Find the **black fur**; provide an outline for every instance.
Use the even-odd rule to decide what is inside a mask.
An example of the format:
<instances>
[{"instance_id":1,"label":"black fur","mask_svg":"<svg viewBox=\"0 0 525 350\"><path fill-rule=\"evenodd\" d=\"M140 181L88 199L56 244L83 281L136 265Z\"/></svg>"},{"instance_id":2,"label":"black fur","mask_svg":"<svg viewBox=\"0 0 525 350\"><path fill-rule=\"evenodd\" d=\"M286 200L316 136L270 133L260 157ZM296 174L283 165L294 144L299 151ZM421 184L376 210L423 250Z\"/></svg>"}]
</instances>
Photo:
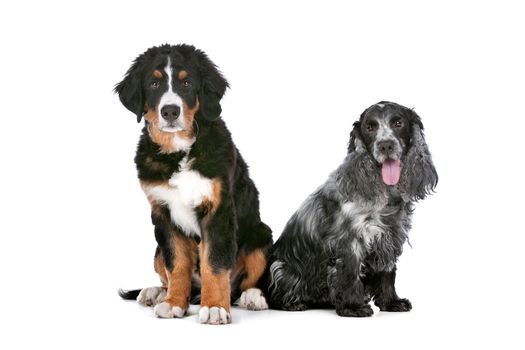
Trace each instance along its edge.
<instances>
[{"instance_id":1,"label":"black fur","mask_svg":"<svg viewBox=\"0 0 525 350\"><path fill-rule=\"evenodd\" d=\"M136 300L141 290L142 289L128 290L119 289L118 292L119 296L123 299L128 300Z\"/></svg>"},{"instance_id":2,"label":"black fur","mask_svg":"<svg viewBox=\"0 0 525 350\"><path fill-rule=\"evenodd\" d=\"M343 163L318 190L308 197L297 212L292 216L274 247L269 268L266 275L272 308L296 311L314 307L334 307L338 315L358 317L370 316L374 313L368 303L371 298L382 311L409 311L412 307L409 301L398 297L394 288L396 262L401 253L411 226L410 221L415 201L425 198L435 188L438 178L422 132L423 126L418 115L412 110L394 103L383 101L365 110L351 132L347 158ZM396 159L400 160L401 168L399 182L389 185L382 175L382 165ZM380 147L386 144L390 147Z\"/></svg>"},{"instance_id":3,"label":"black fur","mask_svg":"<svg viewBox=\"0 0 525 350\"><path fill-rule=\"evenodd\" d=\"M232 269L240 252L249 253L255 249L261 249L265 254L270 250L272 239L270 228L260 220L258 192L248 173L248 167L233 142L229 131L220 116L222 111L220 102L229 84L205 53L188 45L163 45L148 50L135 60L122 81L114 87L124 106L136 115L139 123L147 109L157 106L162 95L167 88L165 80L159 81L157 87L152 88L155 81L154 70L161 70L166 66L168 58L176 71L184 70L189 74L185 80L190 82L186 88L174 77L172 88L190 108L199 107L194 120L193 127L195 139L189 150L177 151L170 153L162 152L160 147L151 137L147 122L142 131L135 159L139 179L144 183L152 183L156 181L166 181L179 171L184 158L192 160L191 169L208 179L219 179L221 183L220 204L212 214L207 207L197 207L195 212L204 236L200 237L193 232L186 232L172 220L168 206L164 205L158 210L152 210L151 218L155 229L155 237L167 268L172 269L176 257L171 243L176 234L185 239L189 236L197 242L204 238L209 245L210 262L215 272ZM137 297L135 290L127 293L120 293L123 298ZM192 297L193 301L199 300L194 289ZM232 286L232 290L239 291L238 286Z\"/></svg>"},{"instance_id":4,"label":"black fur","mask_svg":"<svg viewBox=\"0 0 525 350\"><path fill-rule=\"evenodd\" d=\"M189 72L191 77L191 88L186 90L180 88L176 90L190 106L194 106L197 96L202 104L196 116L202 121L213 121L220 117L222 111L220 101L229 85L217 68L204 52L190 45L163 45L159 47L153 47L137 57L127 72L123 80L115 86L115 91L119 96L121 102L127 109L136 114L139 123L145 111L144 106L155 106L158 101L158 94L153 93L148 87L155 78L150 74L154 69L165 67L167 56L178 66Z\"/></svg>"}]
</instances>

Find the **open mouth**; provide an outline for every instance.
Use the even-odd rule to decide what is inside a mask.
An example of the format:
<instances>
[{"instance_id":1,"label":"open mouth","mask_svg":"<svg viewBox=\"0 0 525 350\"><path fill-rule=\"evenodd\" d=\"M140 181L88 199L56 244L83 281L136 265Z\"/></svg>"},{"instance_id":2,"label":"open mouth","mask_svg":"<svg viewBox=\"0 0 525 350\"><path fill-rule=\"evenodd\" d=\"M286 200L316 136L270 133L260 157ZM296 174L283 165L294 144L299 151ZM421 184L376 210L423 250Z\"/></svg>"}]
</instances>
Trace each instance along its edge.
<instances>
[{"instance_id":1,"label":"open mouth","mask_svg":"<svg viewBox=\"0 0 525 350\"><path fill-rule=\"evenodd\" d=\"M382 178L385 184L393 186L397 184L400 178L401 164L400 160L394 160L387 157L382 164Z\"/></svg>"}]
</instances>

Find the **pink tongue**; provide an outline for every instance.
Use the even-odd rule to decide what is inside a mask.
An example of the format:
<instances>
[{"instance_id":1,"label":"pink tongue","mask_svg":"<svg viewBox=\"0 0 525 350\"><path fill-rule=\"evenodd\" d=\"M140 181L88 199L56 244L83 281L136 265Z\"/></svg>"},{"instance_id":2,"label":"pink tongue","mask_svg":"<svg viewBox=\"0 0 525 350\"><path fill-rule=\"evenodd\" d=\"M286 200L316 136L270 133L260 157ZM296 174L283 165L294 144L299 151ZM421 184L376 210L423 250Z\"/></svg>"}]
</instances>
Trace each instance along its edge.
<instances>
[{"instance_id":1,"label":"pink tongue","mask_svg":"<svg viewBox=\"0 0 525 350\"><path fill-rule=\"evenodd\" d=\"M383 162L382 167L382 177L385 184L390 185L395 185L399 182L400 176L400 160L397 160L387 159Z\"/></svg>"}]
</instances>

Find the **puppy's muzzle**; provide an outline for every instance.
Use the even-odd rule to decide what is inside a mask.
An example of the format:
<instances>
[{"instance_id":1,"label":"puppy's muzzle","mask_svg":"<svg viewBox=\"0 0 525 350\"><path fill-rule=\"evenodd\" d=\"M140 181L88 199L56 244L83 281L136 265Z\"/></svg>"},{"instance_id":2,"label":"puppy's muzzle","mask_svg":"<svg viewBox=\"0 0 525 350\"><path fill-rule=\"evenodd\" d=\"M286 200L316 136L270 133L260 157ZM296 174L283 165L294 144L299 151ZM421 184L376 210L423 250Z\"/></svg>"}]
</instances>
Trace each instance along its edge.
<instances>
[{"instance_id":1,"label":"puppy's muzzle","mask_svg":"<svg viewBox=\"0 0 525 350\"><path fill-rule=\"evenodd\" d=\"M170 123L172 123L180 116L180 112L181 108L179 106L171 104L172 105L167 105L163 106L161 110L161 114L162 118L163 118Z\"/></svg>"}]
</instances>

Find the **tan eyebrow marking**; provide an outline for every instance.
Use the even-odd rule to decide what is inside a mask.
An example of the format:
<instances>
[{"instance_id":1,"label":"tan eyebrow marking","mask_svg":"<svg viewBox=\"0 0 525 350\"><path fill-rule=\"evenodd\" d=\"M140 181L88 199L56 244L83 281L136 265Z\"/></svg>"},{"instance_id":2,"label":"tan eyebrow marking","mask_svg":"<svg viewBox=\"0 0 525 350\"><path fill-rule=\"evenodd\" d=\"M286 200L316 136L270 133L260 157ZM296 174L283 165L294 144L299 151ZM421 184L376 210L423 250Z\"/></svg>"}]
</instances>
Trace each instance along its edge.
<instances>
[{"instance_id":1,"label":"tan eyebrow marking","mask_svg":"<svg viewBox=\"0 0 525 350\"><path fill-rule=\"evenodd\" d=\"M178 73L178 79L181 80L187 77L188 73L186 72L188 71L182 70Z\"/></svg>"},{"instance_id":2,"label":"tan eyebrow marking","mask_svg":"<svg viewBox=\"0 0 525 350\"><path fill-rule=\"evenodd\" d=\"M153 76L160 79L161 77L162 79L162 74L159 70L155 70L154 72L153 70Z\"/></svg>"}]
</instances>

